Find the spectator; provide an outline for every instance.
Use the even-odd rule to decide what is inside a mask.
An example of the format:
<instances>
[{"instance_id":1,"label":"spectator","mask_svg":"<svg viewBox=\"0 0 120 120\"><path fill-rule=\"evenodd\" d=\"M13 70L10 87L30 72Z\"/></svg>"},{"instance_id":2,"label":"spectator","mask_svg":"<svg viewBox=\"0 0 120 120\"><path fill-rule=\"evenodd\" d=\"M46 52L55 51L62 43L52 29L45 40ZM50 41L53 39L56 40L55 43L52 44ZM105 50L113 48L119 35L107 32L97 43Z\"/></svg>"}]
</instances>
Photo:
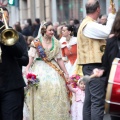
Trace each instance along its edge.
<instances>
[{"instance_id":1,"label":"spectator","mask_svg":"<svg viewBox=\"0 0 120 120\"><path fill-rule=\"evenodd\" d=\"M28 36L27 39L28 50L29 50L31 43L34 39L34 37L30 36Z\"/></svg>"},{"instance_id":2,"label":"spectator","mask_svg":"<svg viewBox=\"0 0 120 120\"><path fill-rule=\"evenodd\" d=\"M13 29L21 33L22 33L22 30L20 25L18 24L14 24L13 27Z\"/></svg>"},{"instance_id":3,"label":"spectator","mask_svg":"<svg viewBox=\"0 0 120 120\"><path fill-rule=\"evenodd\" d=\"M74 36L77 37L77 34L80 23L79 20L75 19L74 20Z\"/></svg>"},{"instance_id":4,"label":"spectator","mask_svg":"<svg viewBox=\"0 0 120 120\"><path fill-rule=\"evenodd\" d=\"M32 27L32 23L31 19L27 19L25 22L25 26L22 31L22 34L26 36L32 36L32 31L33 33Z\"/></svg>"},{"instance_id":5,"label":"spectator","mask_svg":"<svg viewBox=\"0 0 120 120\"><path fill-rule=\"evenodd\" d=\"M54 31L54 35L58 40L59 38L57 32L57 28L59 27L59 23L58 22L54 22L56 23L53 23Z\"/></svg>"},{"instance_id":6,"label":"spectator","mask_svg":"<svg viewBox=\"0 0 120 120\"><path fill-rule=\"evenodd\" d=\"M34 28L33 32L33 36L34 38L37 37L37 36L39 29L41 22L40 24L40 19L38 18L36 18L34 23L34 27L33 30Z\"/></svg>"},{"instance_id":7,"label":"spectator","mask_svg":"<svg viewBox=\"0 0 120 120\"><path fill-rule=\"evenodd\" d=\"M100 20L100 24L105 25L106 25L107 21L107 15L102 15Z\"/></svg>"}]
</instances>

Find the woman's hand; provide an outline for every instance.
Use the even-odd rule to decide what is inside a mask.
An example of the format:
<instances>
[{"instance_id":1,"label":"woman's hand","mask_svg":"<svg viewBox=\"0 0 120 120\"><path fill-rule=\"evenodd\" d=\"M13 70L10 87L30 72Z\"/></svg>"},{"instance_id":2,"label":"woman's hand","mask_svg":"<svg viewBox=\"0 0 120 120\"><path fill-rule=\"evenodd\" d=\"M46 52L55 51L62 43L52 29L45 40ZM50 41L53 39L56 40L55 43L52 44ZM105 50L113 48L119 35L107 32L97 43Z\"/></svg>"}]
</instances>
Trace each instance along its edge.
<instances>
[{"instance_id":1,"label":"woman's hand","mask_svg":"<svg viewBox=\"0 0 120 120\"><path fill-rule=\"evenodd\" d=\"M104 71L104 70L96 68L93 70L93 74L97 75L95 76L97 77L101 77L103 75Z\"/></svg>"},{"instance_id":2,"label":"woman's hand","mask_svg":"<svg viewBox=\"0 0 120 120\"><path fill-rule=\"evenodd\" d=\"M26 75L30 72L29 71L26 67L24 74Z\"/></svg>"},{"instance_id":3,"label":"woman's hand","mask_svg":"<svg viewBox=\"0 0 120 120\"><path fill-rule=\"evenodd\" d=\"M69 74L67 73L68 74L64 74L66 79L68 80L69 78Z\"/></svg>"}]
</instances>

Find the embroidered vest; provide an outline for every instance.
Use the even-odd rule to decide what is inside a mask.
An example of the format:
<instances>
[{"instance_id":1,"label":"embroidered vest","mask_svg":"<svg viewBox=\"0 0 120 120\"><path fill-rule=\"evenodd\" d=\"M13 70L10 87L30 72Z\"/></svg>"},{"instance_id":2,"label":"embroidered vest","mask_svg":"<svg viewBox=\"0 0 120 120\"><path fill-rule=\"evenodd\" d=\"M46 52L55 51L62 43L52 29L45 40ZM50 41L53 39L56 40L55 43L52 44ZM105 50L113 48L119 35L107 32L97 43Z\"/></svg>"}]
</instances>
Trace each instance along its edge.
<instances>
[{"instance_id":1,"label":"embroidered vest","mask_svg":"<svg viewBox=\"0 0 120 120\"><path fill-rule=\"evenodd\" d=\"M100 40L89 38L85 36L84 37L83 31L84 27L90 22L93 22L93 19L89 17L86 17L81 24L78 31L77 40L78 40L77 43L77 62L78 64L82 64L97 63L101 63L101 59L104 52L104 50L106 42L105 40Z\"/></svg>"}]
</instances>

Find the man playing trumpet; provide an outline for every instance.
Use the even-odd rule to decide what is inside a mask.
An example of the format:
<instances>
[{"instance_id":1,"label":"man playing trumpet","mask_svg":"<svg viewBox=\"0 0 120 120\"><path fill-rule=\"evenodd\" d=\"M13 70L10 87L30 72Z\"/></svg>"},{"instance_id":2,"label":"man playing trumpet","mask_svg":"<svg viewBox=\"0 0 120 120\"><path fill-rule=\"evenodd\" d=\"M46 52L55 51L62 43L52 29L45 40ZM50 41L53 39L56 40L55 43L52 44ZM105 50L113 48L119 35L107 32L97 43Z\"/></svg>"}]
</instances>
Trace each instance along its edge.
<instances>
[{"instance_id":1,"label":"man playing trumpet","mask_svg":"<svg viewBox=\"0 0 120 120\"><path fill-rule=\"evenodd\" d=\"M6 29L6 25L5 25L8 21L6 21L5 18L3 22L1 21L0 23L0 28L2 27L2 29L0 29L0 46L1 51L0 58L0 98L0 119L3 120L23 120L23 111L24 95L24 91L25 83L22 76L22 71L20 67L22 64L27 65L28 63L28 55L26 50L25 52L25 45L22 44L24 40L23 36L18 33L11 28L12 29ZM9 16L8 11L6 8L0 8L1 10L1 19L2 21L3 17L3 15L4 13L6 17L7 15L7 19L9 20ZM23 57L26 52L26 57L27 58Z\"/></svg>"}]
</instances>

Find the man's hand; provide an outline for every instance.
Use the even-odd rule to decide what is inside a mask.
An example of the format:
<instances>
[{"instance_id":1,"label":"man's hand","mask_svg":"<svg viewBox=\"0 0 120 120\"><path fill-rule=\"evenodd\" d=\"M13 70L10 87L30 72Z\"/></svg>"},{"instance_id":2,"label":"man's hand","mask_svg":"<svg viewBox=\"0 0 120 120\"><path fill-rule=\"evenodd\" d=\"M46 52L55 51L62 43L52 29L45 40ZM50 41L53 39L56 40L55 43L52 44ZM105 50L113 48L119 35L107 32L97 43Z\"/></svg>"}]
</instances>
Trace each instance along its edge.
<instances>
[{"instance_id":1,"label":"man's hand","mask_svg":"<svg viewBox=\"0 0 120 120\"><path fill-rule=\"evenodd\" d=\"M115 4L113 3L111 3L108 9L108 13L112 13L115 14L116 12Z\"/></svg>"},{"instance_id":2,"label":"man's hand","mask_svg":"<svg viewBox=\"0 0 120 120\"><path fill-rule=\"evenodd\" d=\"M104 71L104 70L96 68L93 70L93 74L97 75L95 76L97 77L101 77L103 75Z\"/></svg>"}]
</instances>

